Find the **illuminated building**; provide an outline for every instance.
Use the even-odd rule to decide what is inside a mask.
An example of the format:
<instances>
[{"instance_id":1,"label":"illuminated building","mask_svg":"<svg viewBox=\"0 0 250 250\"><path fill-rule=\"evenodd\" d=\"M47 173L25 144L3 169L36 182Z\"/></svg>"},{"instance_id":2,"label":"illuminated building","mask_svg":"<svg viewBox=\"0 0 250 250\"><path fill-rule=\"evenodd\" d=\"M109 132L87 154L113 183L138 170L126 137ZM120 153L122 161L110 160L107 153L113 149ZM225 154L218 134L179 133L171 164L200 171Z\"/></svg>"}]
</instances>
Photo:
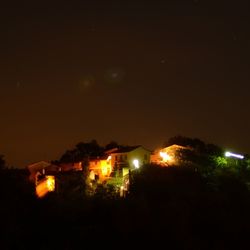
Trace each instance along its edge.
<instances>
[{"instance_id":1,"label":"illuminated building","mask_svg":"<svg viewBox=\"0 0 250 250\"><path fill-rule=\"evenodd\" d=\"M89 164L90 176L90 180L94 181L95 180L102 182L106 181L106 183L115 186L123 197L128 192L129 184L129 171L133 171L138 169L145 164L150 163L150 157L151 151L148 150L141 146L127 146L120 149L116 148L106 151L106 156L90 160Z\"/></svg>"},{"instance_id":2,"label":"illuminated building","mask_svg":"<svg viewBox=\"0 0 250 250\"><path fill-rule=\"evenodd\" d=\"M41 180L36 183L36 195L40 198L44 197L47 193L55 191L55 176L48 176L50 175L46 176Z\"/></svg>"},{"instance_id":3,"label":"illuminated building","mask_svg":"<svg viewBox=\"0 0 250 250\"><path fill-rule=\"evenodd\" d=\"M52 192L54 192L56 188L56 176L60 173L74 171L78 171L82 170L82 163L80 162L55 165L45 161L41 161L36 163L31 164L27 167L30 173L29 180L34 183L37 196L40 198L44 197L47 193Z\"/></svg>"},{"instance_id":4,"label":"illuminated building","mask_svg":"<svg viewBox=\"0 0 250 250\"><path fill-rule=\"evenodd\" d=\"M94 180L96 175L97 176L102 180L105 179L105 178L110 176L112 170L111 161L111 156L106 156L106 157L94 159L90 160L89 163L90 179Z\"/></svg>"},{"instance_id":5,"label":"illuminated building","mask_svg":"<svg viewBox=\"0 0 250 250\"><path fill-rule=\"evenodd\" d=\"M160 149L154 151L151 156L151 163L158 164L156 165L166 166L177 165L181 163L181 151L187 149L187 147L185 147L174 144L174 145Z\"/></svg>"},{"instance_id":6,"label":"illuminated building","mask_svg":"<svg viewBox=\"0 0 250 250\"><path fill-rule=\"evenodd\" d=\"M150 157L151 151L148 150L141 146L133 146L131 147L125 147L121 149L119 149L111 153L111 157L112 167L113 169L117 168L120 169L127 168L133 170L134 168L138 168L143 165L146 164L150 163Z\"/></svg>"}]
</instances>

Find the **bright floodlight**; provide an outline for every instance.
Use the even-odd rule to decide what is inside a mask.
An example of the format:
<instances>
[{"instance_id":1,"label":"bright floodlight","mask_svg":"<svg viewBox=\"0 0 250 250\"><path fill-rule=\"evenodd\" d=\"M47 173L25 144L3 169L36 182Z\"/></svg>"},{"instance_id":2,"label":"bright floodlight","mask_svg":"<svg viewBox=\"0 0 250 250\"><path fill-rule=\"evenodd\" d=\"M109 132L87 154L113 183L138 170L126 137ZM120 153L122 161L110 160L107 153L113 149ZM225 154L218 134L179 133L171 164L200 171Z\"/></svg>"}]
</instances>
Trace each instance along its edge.
<instances>
[{"instance_id":1,"label":"bright floodlight","mask_svg":"<svg viewBox=\"0 0 250 250\"><path fill-rule=\"evenodd\" d=\"M134 167L138 169L139 167L139 161L136 159L133 160Z\"/></svg>"},{"instance_id":2,"label":"bright floodlight","mask_svg":"<svg viewBox=\"0 0 250 250\"><path fill-rule=\"evenodd\" d=\"M225 156L228 157L233 157L241 159L245 158L244 157L243 155L235 154L227 151L226 153L225 151Z\"/></svg>"},{"instance_id":3,"label":"bright floodlight","mask_svg":"<svg viewBox=\"0 0 250 250\"><path fill-rule=\"evenodd\" d=\"M171 160L171 158L168 154L164 152L160 152L160 156L162 157L163 161L166 161L164 162L169 161Z\"/></svg>"}]
</instances>

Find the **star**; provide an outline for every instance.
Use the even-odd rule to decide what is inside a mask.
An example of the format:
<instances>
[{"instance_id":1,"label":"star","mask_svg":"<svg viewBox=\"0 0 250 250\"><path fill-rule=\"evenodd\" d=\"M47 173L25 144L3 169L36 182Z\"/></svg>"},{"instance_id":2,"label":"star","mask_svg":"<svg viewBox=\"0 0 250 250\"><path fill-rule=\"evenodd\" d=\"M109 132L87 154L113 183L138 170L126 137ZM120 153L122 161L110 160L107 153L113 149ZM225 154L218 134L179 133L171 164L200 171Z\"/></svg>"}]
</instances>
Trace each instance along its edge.
<instances>
[{"instance_id":1,"label":"star","mask_svg":"<svg viewBox=\"0 0 250 250\"><path fill-rule=\"evenodd\" d=\"M18 81L16 84L16 88L19 89L21 87L21 83Z\"/></svg>"},{"instance_id":2,"label":"star","mask_svg":"<svg viewBox=\"0 0 250 250\"><path fill-rule=\"evenodd\" d=\"M80 91L83 91L89 88L93 85L94 85L95 82L94 77L90 76L86 77L79 81L79 87Z\"/></svg>"},{"instance_id":3,"label":"star","mask_svg":"<svg viewBox=\"0 0 250 250\"><path fill-rule=\"evenodd\" d=\"M111 77L115 79L116 78L118 77L118 73L117 72L113 72L111 75Z\"/></svg>"}]
</instances>

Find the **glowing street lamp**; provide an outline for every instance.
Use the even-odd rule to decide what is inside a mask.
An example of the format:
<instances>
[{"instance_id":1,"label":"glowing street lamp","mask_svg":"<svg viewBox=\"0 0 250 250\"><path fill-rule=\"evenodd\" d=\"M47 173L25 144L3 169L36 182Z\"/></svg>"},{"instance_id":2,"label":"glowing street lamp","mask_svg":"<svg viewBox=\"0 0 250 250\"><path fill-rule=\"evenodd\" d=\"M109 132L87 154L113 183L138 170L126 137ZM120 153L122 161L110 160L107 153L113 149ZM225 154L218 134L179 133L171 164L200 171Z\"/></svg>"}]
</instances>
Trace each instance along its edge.
<instances>
[{"instance_id":1,"label":"glowing street lamp","mask_svg":"<svg viewBox=\"0 0 250 250\"><path fill-rule=\"evenodd\" d=\"M139 167L139 160L138 159L134 159L133 162L135 168L138 169Z\"/></svg>"},{"instance_id":2,"label":"glowing street lamp","mask_svg":"<svg viewBox=\"0 0 250 250\"><path fill-rule=\"evenodd\" d=\"M240 159L244 159L244 156L239 154L232 153L228 151L226 153L225 151L225 156L228 157L232 157Z\"/></svg>"}]
</instances>

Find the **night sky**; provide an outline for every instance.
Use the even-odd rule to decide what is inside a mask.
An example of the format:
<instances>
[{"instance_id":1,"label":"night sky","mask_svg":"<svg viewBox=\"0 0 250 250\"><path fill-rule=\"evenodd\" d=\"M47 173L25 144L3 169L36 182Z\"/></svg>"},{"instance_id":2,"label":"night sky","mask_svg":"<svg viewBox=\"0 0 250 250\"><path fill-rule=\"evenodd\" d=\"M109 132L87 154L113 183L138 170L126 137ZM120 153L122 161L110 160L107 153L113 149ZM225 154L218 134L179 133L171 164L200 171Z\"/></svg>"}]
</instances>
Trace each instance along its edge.
<instances>
[{"instance_id":1,"label":"night sky","mask_svg":"<svg viewBox=\"0 0 250 250\"><path fill-rule=\"evenodd\" d=\"M150 149L159 146L169 138L176 135L197 137L208 142L215 143L237 152L250 153L250 116L249 112L250 74L250 10L247 0L223 1L204 0L126 1L111 1L50 1L14 1L1 5L0 12L1 44L0 69L0 110L1 114L0 133L0 153L4 155L10 165L21 167L36 161L57 159L66 149L70 149L78 142L96 139L101 145L113 140L126 144L141 144Z\"/></svg>"}]
</instances>

